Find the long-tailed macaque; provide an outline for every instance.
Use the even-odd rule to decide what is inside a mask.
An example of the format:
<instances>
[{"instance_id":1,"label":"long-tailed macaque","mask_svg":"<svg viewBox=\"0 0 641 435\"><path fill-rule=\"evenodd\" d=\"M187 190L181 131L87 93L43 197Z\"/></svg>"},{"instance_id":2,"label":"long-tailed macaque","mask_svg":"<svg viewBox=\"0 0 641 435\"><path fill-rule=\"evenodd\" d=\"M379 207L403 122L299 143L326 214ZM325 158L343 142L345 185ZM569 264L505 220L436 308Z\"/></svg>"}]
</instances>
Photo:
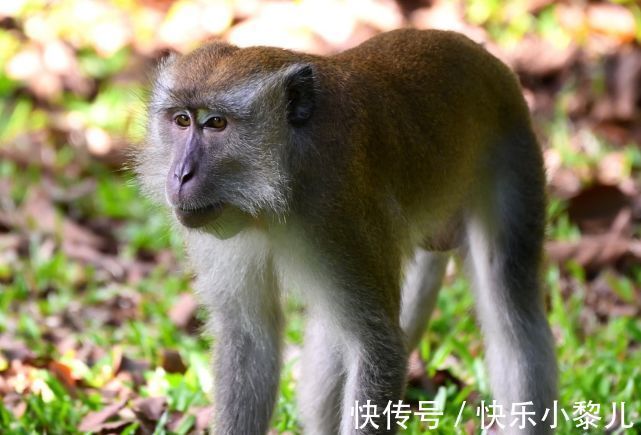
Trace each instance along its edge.
<instances>
[{"instance_id":1,"label":"long-tailed macaque","mask_svg":"<svg viewBox=\"0 0 641 435\"><path fill-rule=\"evenodd\" d=\"M452 32L405 30L383 33L355 48L327 58L268 47L241 48L216 41L183 56L170 56L160 63L150 98L147 144L137 155L137 169L147 193L168 204L185 236L189 256L197 274L196 289L211 315L211 330L214 335L214 415L212 425L214 434L254 435L267 433L279 382L281 339L284 321L280 302L282 289L299 289L304 298L308 316L299 393L301 420L307 434L356 434L395 433L395 424L388 431L383 416L362 427L354 420L352 406L369 402L380 410L403 397L408 352L417 345L430 316L450 250L461 252L473 282L493 396L507 414L515 403L530 402L537 421L556 398L557 379L553 340L544 312L540 276L545 209L544 178L541 155L517 78L505 65L468 38ZM541 421L522 430L507 425L506 433L544 434L552 430Z\"/></svg>"}]
</instances>

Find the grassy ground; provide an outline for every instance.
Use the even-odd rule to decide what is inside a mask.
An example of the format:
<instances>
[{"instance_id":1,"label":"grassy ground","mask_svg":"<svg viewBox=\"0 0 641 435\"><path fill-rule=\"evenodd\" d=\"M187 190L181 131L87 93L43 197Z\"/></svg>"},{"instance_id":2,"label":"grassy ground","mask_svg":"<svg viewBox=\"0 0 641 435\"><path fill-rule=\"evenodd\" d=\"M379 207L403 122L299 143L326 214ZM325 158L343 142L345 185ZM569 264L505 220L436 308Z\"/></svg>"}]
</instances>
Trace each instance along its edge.
<instances>
[{"instance_id":1,"label":"grassy ground","mask_svg":"<svg viewBox=\"0 0 641 435\"><path fill-rule=\"evenodd\" d=\"M25 405L17 407L14 402L0 402L0 425L4 433L77 433L80 422L89 411L101 410L109 397L167 397L167 411L149 425L137 418L120 429L131 434L142 426L153 433L186 433L198 426L194 410L208 405L206 390L211 381L208 366L207 340L170 319L171 310L190 286L190 277L183 259L181 243L169 230L164 213L148 205L126 175L98 166L90 171L96 182L95 193L80 196L55 210L73 211L78 220L105 224L119 249L118 259L126 264L140 261L140 256L156 259L161 254L169 258L163 265L154 266L139 277L114 279L102 269L70 258L58 247L60 232L45 233L32 221L34 230L26 232L28 254L0 270L3 283L0 293L0 334L22 343L29 356L0 355L0 371L5 373L3 383L19 391L21 381L25 392L15 399ZM640 428L641 326L638 317L616 316L602 323L586 307L585 276L577 266L562 276L557 265L549 265L544 273L551 300L549 316L556 337L561 377L560 407L565 409L571 421L559 421L560 433L580 433L573 406L581 400L601 404L599 428L610 422L613 403L624 402L628 421L636 421L637 432ZM488 384L482 361L482 348L472 309L468 282L456 274L448 279L439 299L433 321L420 346L420 354L426 362L426 376L436 382L437 390L435 397L418 387L410 387L407 400L437 400L445 409L436 433L466 433L480 424L476 409L482 399L489 400ZM17 204L26 202L35 189L46 181L62 186L73 182L62 175L48 181L37 169L25 170L6 160L0 164L2 179L12 179L11 200ZM299 433L295 400L295 356L285 365L273 428L280 432ZM299 304L289 303L290 320L285 338L295 354L301 342L303 323ZM186 368L170 374L164 357L175 350ZM625 294L631 283L624 277L613 275L611 284ZM407 433L429 433L416 417L409 420ZM467 401L457 430L454 426L463 401ZM140 362L139 369L123 369L123 358L131 365ZM171 419L182 422L169 430L164 426ZM556 226L551 232L569 232Z\"/></svg>"}]
</instances>

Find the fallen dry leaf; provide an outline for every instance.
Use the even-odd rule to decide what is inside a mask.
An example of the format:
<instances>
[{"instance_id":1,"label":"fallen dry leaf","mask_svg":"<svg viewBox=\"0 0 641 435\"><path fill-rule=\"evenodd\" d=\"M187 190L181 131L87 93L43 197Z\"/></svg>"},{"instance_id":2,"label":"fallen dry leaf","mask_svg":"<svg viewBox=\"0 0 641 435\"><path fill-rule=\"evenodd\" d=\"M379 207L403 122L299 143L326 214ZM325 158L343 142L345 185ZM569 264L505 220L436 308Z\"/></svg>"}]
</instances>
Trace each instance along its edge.
<instances>
[{"instance_id":1,"label":"fallen dry leaf","mask_svg":"<svg viewBox=\"0 0 641 435\"><path fill-rule=\"evenodd\" d=\"M18 394L12 391L8 391L4 396L2 400L3 406L7 409L13 414L15 418L20 418L25 412L27 408L27 405L23 398L21 394Z\"/></svg>"},{"instance_id":2,"label":"fallen dry leaf","mask_svg":"<svg viewBox=\"0 0 641 435\"><path fill-rule=\"evenodd\" d=\"M21 222L25 222L29 226L22 228L28 231L34 228L43 233L49 235L55 235L60 231L64 236L66 243L86 245L98 250L104 247L106 243L104 239L57 212L49 195L43 189L33 189L25 201L22 206L22 217Z\"/></svg>"},{"instance_id":3,"label":"fallen dry leaf","mask_svg":"<svg viewBox=\"0 0 641 435\"><path fill-rule=\"evenodd\" d=\"M107 422L103 423L97 426L96 432L103 434L114 434L121 433L123 429L136 421L133 419L120 419L115 421Z\"/></svg>"},{"instance_id":4,"label":"fallen dry leaf","mask_svg":"<svg viewBox=\"0 0 641 435\"><path fill-rule=\"evenodd\" d=\"M78 261L85 264L90 264L108 272L112 278L119 281L123 281L126 275L126 268L118 258L114 256L104 254L90 245L82 244L76 244L65 240L62 244L62 250L70 259Z\"/></svg>"},{"instance_id":5,"label":"fallen dry leaf","mask_svg":"<svg viewBox=\"0 0 641 435\"><path fill-rule=\"evenodd\" d=\"M625 257L632 257L637 263L641 258L641 242L624 237L616 236L608 234L602 235L588 235L584 236L579 240L574 242L552 241L546 243L546 251L549 257L555 262L564 263L570 260L574 260L581 266L590 272L594 272L604 267L613 265L617 263Z\"/></svg>"},{"instance_id":6,"label":"fallen dry leaf","mask_svg":"<svg viewBox=\"0 0 641 435\"><path fill-rule=\"evenodd\" d=\"M571 221L577 224L583 233L588 234L601 234L609 231L615 219L623 209L629 208L630 200L621 190L618 186L612 185L596 184L584 189L569 200L568 213Z\"/></svg>"},{"instance_id":7,"label":"fallen dry leaf","mask_svg":"<svg viewBox=\"0 0 641 435\"><path fill-rule=\"evenodd\" d=\"M513 49L509 55L509 61L513 68L521 75L525 75L537 77L545 77L560 73L570 67L576 60L579 51L575 45L569 45L565 47L558 47L540 38L531 36L525 38Z\"/></svg>"},{"instance_id":8,"label":"fallen dry leaf","mask_svg":"<svg viewBox=\"0 0 641 435\"><path fill-rule=\"evenodd\" d=\"M162 355L162 365L163 369L169 373L186 373L187 368L180 354L177 350L171 349L164 349Z\"/></svg>"},{"instance_id":9,"label":"fallen dry leaf","mask_svg":"<svg viewBox=\"0 0 641 435\"><path fill-rule=\"evenodd\" d=\"M195 425L195 417L192 415L177 411L172 411L169 416L168 421L166 426L168 430L172 431L176 431L176 430L185 420L190 418L194 418L193 422Z\"/></svg>"},{"instance_id":10,"label":"fallen dry leaf","mask_svg":"<svg viewBox=\"0 0 641 435\"><path fill-rule=\"evenodd\" d=\"M76 378L74 377L72 368L65 364L58 361L49 361L48 368L67 388L74 389L76 385Z\"/></svg>"},{"instance_id":11,"label":"fallen dry leaf","mask_svg":"<svg viewBox=\"0 0 641 435\"><path fill-rule=\"evenodd\" d=\"M0 337L0 351L8 361L14 360L22 362L30 362L35 360L36 356L34 352L25 345L22 341L18 341L3 333Z\"/></svg>"},{"instance_id":12,"label":"fallen dry leaf","mask_svg":"<svg viewBox=\"0 0 641 435\"><path fill-rule=\"evenodd\" d=\"M114 373L117 373L120 378L123 374L129 376L134 385L138 387L145 384L144 373L150 366L149 362L142 360L135 360L123 355L121 359L120 364L117 369Z\"/></svg>"},{"instance_id":13,"label":"fallen dry leaf","mask_svg":"<svg viewBox=\"0 0 641 435\"><path fill-rule=\"evenodd\" d=\"M193 411L196 418L196 424L194 429L197 431L204 431L208 427L210 422L213 415L213 407L208 406L206 407L199 407L194 409Z\"/></svg>"},{"instance_id":14,"label":"fallen dry leaf","mask_svg":"<svg viewBox=\"0 0 641 435\"><path fill-rule=\"evenodd\" d=\"M426 366L418 351L414 350L410 355L408 361L408 385L419 387L429 395L433 395L436 393L436 389L431 379L427 375Z\"/></svg>"},{"instance_id":15,"label":"fallen dry leaf","mask_svg":"<svg viewBox=\"0 0 641 435\"><path fill-rule=\"evenodd\" d=\"M152 422L158 421L167 408L167 399L164 397L151 397L149 398L140 398L135 400L132 404L132 408L134 412L139 418Z\"/></svg>"},{"instance_id":16,"label":"fallen dry leaf","mask_svg":"<svg viewBox=\"0 0 641 435\"><path fill-rule=\"evenodd\" d=\"M631 11L622 5L603 2L601 3L593 3L588 6L587 13L588 24L592 31L604 34L615 38L621 42L629 42L634 40L637 31L637 27L635 19Z\"/></svg>"},{"instance_id":17,"label":"fallen dry leaf","mask_svg":"<svg viewBox=\"0 0 641 435\"><path fill-rule=\"evenodd\" d=\"M616 52L605 57L604 62L605 93L596 103L591 115L598 121L614 120L620 122L633 122L638 112L637 102L641 96L641 49L633 45L626 45Z\"/></svg>"},{"instance_id":18,"label":"fallen dry leaf","mask_svg":"<svg viewBox=\"0 0 641 435\"><path fill-rule=\"evenodd\" d=\"M198 303L195 297L190 293L184 293L179 296L177 301L170 310L169 315L172 322L179 328L192 332L196 332L198 324L199 323L196 317L198 307Z\"/></svg>"},{"instance_id":19,"label":"fallen dry leaf","mask_svg":"<svg viewBox=\"0 0 641 435\"><path fill-rule=\"evenodd\" d=\"M118 411L124 407L128 400L125 399L113 404L106 406L102 410L88 413L82 420L78 426L78 430L84 432L100 432L102 423L117 415Z\"/></svg>"}]
</instances>

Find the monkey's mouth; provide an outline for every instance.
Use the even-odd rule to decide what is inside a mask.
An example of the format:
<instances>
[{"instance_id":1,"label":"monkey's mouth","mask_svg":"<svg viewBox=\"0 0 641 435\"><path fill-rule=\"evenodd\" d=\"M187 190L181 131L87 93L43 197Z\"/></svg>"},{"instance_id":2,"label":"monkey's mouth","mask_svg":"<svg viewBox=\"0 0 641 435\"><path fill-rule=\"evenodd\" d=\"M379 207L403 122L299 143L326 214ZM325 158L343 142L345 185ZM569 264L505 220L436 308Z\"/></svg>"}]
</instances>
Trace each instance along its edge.
<instances>
[{"instance_id":1,"label":"monkey's mouth","mask_svg":"<svg viewBox=\"0 0 641 435\"><path fill-rule=\"evenodd\" d=\"M198 228L212 222L219 217L225 207L224 203L219 202L202 207L196 208L184 208L179 206L174 208L174 213L182 225L189 228Z\"/></svg>"}]
</instances>

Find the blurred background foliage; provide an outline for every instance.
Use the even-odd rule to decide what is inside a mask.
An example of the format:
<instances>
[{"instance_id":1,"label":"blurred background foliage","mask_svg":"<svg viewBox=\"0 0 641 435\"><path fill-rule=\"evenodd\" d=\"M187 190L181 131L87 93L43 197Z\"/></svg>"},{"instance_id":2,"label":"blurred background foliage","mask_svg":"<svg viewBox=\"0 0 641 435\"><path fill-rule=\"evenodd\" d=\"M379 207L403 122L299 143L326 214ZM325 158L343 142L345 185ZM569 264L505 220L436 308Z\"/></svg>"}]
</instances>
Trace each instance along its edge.
<instances>
[{"instance_id":1,"label":"blurred background foliage","mask_svg":"<svg viewBox=\"0 0 641 435\"><path fill-rule=\"evenodd\" d=\"M378 33L404 26L462 31L510 65L518 73L544 152L550 190L546 277L550 318L557 341L561 371L561 404L572 416L560 424L560 433L583 433L572 405L584 400L602 404L596 434L611 422L609 433L638 433L641 423L641 74L641 7L637 1L464 0L309 0L290 1L228 0L14 0L0 2L0 398L0 433L199 433L209 416L207 341L198 334L203 317L189 292L191 277L183 256L180 238L169 230L168 217L143 199L126 168L126 148L144 138L144 95L155 62L169 51L186 52L208 39L222 39L238 45L272 45L326 55L349 48ZM480 425L474 407L489 396L479 335L474 323L468 286L453 262L430 329L411 361L407 400L415 407L417 400L435 400L446 409L437 433L477 433ZM290 300L286 361L273 432L299 433L294 393L304 308ZM427 433L426 425L413 418L406 433ZM614 415L613 404L625 402L627 415ZM455 427L457 411L466 402L462 421Z\"/></svg>"}]
</instances>

